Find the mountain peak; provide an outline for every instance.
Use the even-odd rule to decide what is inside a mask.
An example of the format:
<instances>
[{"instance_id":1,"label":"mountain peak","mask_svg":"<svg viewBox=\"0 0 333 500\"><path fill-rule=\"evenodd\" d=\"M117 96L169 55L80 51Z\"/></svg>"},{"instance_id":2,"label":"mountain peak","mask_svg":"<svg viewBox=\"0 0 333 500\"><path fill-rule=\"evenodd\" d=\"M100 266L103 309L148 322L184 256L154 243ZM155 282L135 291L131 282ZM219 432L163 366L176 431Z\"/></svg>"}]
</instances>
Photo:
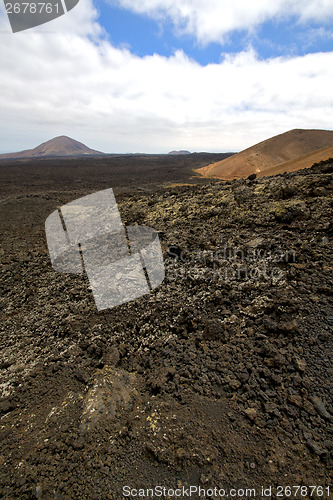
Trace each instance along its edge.
<instances>
[{"instance_id":1,"label":"mountain peak","mask_svg":"<svg viewBox=\"0 0 333 500\"><path fill-rule=\"evenodd\" d=\"M92 155L99 156L105 154L99 151L91 149L84 144L67 136L63 135L62 136L58 136L41 144L33 149L21 151L16 153L12 153L0 155L0 159L32 158L45 157L57 157L80 156Z\"/></svg>"}]
</instances>

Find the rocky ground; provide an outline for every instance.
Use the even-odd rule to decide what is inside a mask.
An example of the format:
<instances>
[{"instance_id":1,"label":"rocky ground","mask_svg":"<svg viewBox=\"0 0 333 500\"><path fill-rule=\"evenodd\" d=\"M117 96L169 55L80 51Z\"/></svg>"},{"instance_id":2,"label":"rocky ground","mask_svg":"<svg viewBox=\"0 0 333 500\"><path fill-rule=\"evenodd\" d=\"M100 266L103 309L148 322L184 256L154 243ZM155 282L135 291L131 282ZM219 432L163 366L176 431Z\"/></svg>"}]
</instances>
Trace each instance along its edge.
<instances>
[{"instance_id":1,"label":"rocky ground","mask_svg":"<svg viewBox=\"0 0 333 500\"><path fill-rule=\"evenodd\" d=\"M193 178L187 162L162 178L151 173L149 179L134 174L132 184L123 176L113 180L111 168L101 167L97 174L82 172L78 183L78 165L59 176L55 169L48 188L44 163L37 164L29 175L29 166L0 166L1 245L0 316L1 353L0 364L0 497L8 499L127 499L125 485L137 490L161 486L181 492L184 499L189 486L211 489L239 490L234 498L245 498L245 488L254 488L259 499L262 486L272 488L271 498L290 498L287 486L319 486L314 490L292 490L292 498L328 498L332 491L333 436L332 365L333 306L332 302L333 162L327 162L303 171L266 178L225 182ZM144 224L158 230L165 258L166 278L151 294L109 310L98 312L85 276L59 274L51 268L43 227L47 217L56 207L89 193L113 186L124 224ZM211 490L206 498L222 498ZM205 158L199 158L195 167L205 165ZM190 161L174 157L170 162Z\"/></svg>"}]
</instances>

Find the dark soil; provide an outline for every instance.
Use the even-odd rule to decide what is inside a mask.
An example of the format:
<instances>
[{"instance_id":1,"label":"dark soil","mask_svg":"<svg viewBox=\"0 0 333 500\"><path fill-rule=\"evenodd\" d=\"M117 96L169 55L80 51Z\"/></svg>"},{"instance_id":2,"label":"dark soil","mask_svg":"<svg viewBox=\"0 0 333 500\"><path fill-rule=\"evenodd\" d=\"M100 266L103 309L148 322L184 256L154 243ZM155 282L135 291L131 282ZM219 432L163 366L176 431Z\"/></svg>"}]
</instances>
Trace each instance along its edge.
<instances>
[{"instance_id":1,"label":"dark soil","mask_svg":"<svg viewBox=\"0 0 333 500\"><path fill-rule=\"evenodd\" d=\"M1 356L0 361L0 497L8 499L125 499L123 487L184 489L180 498L187 498L185 489L194 486L208 489L256 489L256 498L262 498L261 488L273 486L270 498L289 498L288 489L277 497L277 486L321 486L325 490L293 490L292 498L328 498L332 490L333 439L332 362L333 306L332 302L333 164L328 162L303 171L266 178L225 182L194 177L192 170L222 158L223 155L126 157L100 159L0 163L1 248L0 313ZM45 218L59 206L89 193L113 187L124 224L144 224L159 231L165 259L166 279L151 294L109 310L98 312L85 276L56 273L50 264L44 230ZM232 498L245 498L240 491ZM222 498L214 494L205 498Z\"/></svg>"}]
</instances>

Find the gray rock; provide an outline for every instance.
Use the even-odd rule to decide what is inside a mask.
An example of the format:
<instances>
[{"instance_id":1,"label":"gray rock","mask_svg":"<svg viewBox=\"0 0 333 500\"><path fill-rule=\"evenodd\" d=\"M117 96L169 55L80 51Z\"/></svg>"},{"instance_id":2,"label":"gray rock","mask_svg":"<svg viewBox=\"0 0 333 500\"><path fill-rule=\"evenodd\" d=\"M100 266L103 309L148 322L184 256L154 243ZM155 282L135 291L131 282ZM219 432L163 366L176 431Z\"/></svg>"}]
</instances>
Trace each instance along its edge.
<instances>
[{"instance_id":1,"label":"gray rock","mask_svg":"<svg viewBox=\"0 0 333 500\"><path fill-rule=\"evenodd\" d=\"M331 416L326 409L324 404L320 398L316 396L314 396L310 398L315 408L321 416L330 422L332 422L333 420L332 414Z\"/></svg>"},{"instance_id":2,"label":"gray rock","mask_svg":"<svg viewBox=\"0 0 333 500\"><path fill-rule=\"evenodd\" d=\"M327 454L327 450L321 447L320 444L316 443L314 440L310 439L306 441L308 446L316 455L321 456L325 455Z\"/></svg>"}]
</instances>

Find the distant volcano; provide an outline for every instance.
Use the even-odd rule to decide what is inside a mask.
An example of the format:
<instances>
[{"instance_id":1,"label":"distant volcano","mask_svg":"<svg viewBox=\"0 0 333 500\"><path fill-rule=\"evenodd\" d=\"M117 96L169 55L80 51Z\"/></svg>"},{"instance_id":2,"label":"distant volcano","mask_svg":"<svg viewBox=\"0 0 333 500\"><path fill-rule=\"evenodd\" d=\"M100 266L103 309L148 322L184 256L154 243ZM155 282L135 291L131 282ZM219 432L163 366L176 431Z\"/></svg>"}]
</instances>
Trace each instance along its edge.
<instances>
[{"instance_id":1,"label":"distant volcano","mask_svg":"<svg viewBox=\"0 0 333 500\"><path fill-rule=\"evenodd\" d=\"M103 155L104 153L89 148L84 144L66 136L59 136L41 144L33 149L25 150L20 152L4 154L0 155L0 159L32 158L45 157L57 157L80 156L92 155L97 156Z\"/></svg>"},{"instance_id":2,"label":"distant volcano","mask_svg":"<svg viewBox=\"0 0 333 500\"><path fill-rule=\"evenodd\" d=\"M177 150L173 151L172 151L167 154L172 155L185 155L190 154L192 153L186 150L182 150L176 151Z\"/></svg>"}]
</instances>

